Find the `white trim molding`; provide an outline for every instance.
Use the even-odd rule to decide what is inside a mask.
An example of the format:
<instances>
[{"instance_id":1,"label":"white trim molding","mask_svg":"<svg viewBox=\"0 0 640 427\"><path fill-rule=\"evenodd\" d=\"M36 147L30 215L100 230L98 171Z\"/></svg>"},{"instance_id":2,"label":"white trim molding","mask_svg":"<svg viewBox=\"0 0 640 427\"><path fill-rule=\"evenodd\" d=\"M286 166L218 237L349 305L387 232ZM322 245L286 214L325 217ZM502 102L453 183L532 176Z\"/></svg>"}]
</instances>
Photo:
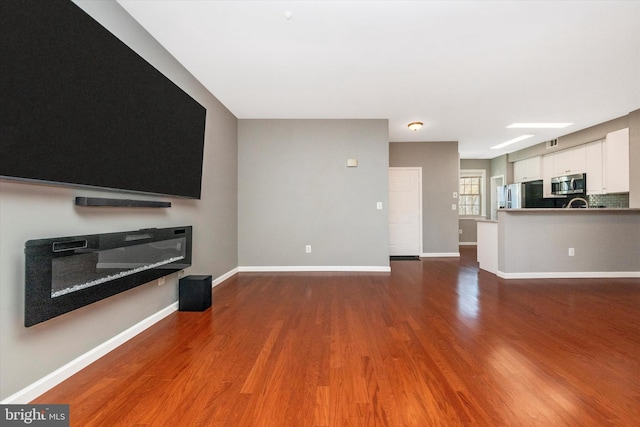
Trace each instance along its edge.
<instances>
[{"instance_id":1,"label":"white trim molding","mask_svg":"<svg viewBox=\"0 0 640 427\"><path fill-rule=\"evenodd\" d=\"M391 266L242 266L237 268L239 272L391 272Z\"/></svg>"},{"instance_id":2,"label":"white trim molding","mask_svg":"<svg viewBox=\"0 0 640 427\"><path fill-rule=\"evenodd\" d=\"M472 177L479 176L481 177L480 194L480 215L476 216L459 215L459 219L471 219L486 218L486 169L459 169L459 177ZM459 205L459 199L458 202Z\"/></svg>"},{"instance_id":3,"label":"white trim molding","mask_svg":"<svg viewBox=\"0 0 640 427\"><path fill-rule=\"evenodd\" d=\"M422 257L428 258L435 257L460 257L460 253L458 252L446 252L444 253L423 253L419 256Z\"/></svg>"},{"instance_id":4,"label":"white trim molding","mask_svg":"<svg viewBox=\"0 0 640 427\"><path fill-rule=\"evenodd\" d=\"M501 278L506 279L551 279L574 278L640 278L640 271L627 271L595 272L535 272L513 273L506 273L501 271L497 271L496 275Z\"/></svg>"},{"instance_id":5,"label":"white trim molding","mask_svg":"<svg viewBox=\"0 0 640 427\"><path fill-rule=\"evenodd\" d=\"M167 307L146 318L124 331L90 350L54 371L5 399L0 402L0 404L26 404L33 400L78 372L83 369L161 320L178 310L179 305L178 300ZM218 285L234 275L239 271L235 268L215 279L212 283L212 288Z\"/></svg>"},{"instance_id":6,"label":"white trim molding","mask_svg":"<svg viewBox=\"0 0 640 427\"><path fill-rule=\"evenodd\" d=\"M1 404L26 404L62 382L99 359L172 313L178 310L178 301L150 316L126 330L92 349L42 378L33 383L2 401Z\"/></svg>"},{"instance_id":7,"label":"white trim molding","mask_svg":"<svg viewBox=\"0 0 640 427\"><path fill-rule=\"evenodd\" d=\"M234 275L238 273L238 268L235 268L220 276L212 281L212 288L215 287Z\"/></svg>"},{"instance_id":8,"label":"white trim molding","mask_svg":"<svg viewBox=\"0 0 640 427\"><path fill-rule=\"evenodd\" d=\"M388 167L389 172L394 171L413 171L418 172L419 176L418 183L418 191L417 189L418 197L417 204L419 209L418 218L418 223L419 247L418 251L421 253L423 250L423 197L423 169L420 165L419 167Z\"/></svg>"}]
</instances>

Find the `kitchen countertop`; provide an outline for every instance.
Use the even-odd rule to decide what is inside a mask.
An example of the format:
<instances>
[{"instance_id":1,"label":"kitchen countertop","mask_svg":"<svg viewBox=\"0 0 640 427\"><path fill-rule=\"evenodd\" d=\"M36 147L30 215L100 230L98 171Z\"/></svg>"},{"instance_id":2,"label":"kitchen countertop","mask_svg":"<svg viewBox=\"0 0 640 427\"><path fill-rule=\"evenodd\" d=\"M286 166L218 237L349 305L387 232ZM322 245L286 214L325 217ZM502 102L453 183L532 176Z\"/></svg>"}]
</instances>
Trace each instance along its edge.
<instances>
[{"instance_id":1,"label":"kitchen countertop","mask_svg":"<svg viewBox=\"0 0 640 427\"><path fill-rule=\"evenodd\" d=\"M523 208L521 209L501 209L497 212L518 213L591 213L596 212L605 213L640 213L640 208Z\"/></svg>"},{"instance_id":2,"label":"kitchen countertop","mask_svg":"<svg viewBox=\"0 0 640 427\"><path fill-rule=\"evenodd\" d=\"M477 223L477 258L481 269L491 272L504 279L553 278L640 278L640 208L531 208L498 210L498 223Z\"/></svg>"}]
</instances>

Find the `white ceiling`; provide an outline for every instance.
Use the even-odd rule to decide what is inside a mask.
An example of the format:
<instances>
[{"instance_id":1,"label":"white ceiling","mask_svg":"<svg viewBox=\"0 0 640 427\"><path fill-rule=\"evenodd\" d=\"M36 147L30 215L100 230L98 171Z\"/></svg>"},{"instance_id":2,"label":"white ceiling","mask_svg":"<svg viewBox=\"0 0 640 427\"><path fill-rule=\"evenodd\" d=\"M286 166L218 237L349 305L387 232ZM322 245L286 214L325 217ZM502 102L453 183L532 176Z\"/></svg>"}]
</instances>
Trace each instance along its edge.
<instances>
[{"instance_id":1,"label":"white ceiling","mask_svg":"<svg viewBox=\"0 0 640 427\"><path fill-rule=\"evenodd\" d=\"M640 0L608 1L298 1L117 0L142 25L238 118L389 118L389 141L459 141L460 158L492 158L621 116L640 108ZM572 126L558 130L535 130L505 129L512 122L574 122ZM500 150L488 148L525 133L534 133L535 137ZM406 124L418 120L426 124L420 131L409 131Z\"/></svg>"}]
</instances>

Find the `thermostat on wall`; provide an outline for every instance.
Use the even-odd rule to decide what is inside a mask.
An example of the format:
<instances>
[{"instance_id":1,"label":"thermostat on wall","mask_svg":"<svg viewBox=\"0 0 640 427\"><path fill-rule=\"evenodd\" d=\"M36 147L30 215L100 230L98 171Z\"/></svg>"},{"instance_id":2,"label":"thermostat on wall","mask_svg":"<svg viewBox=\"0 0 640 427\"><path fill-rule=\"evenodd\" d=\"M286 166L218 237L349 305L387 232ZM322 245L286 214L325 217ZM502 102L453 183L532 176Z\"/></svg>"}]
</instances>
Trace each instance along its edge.
<instances>
[{"instance_id":1,"label":"thermostat on wall","mask_svg":"<svg viewBox=\"0 0 640 427\"><path fill-rule=\"evenodd\" d=\"M347 159L347 167L357 167L358 165L358 160L356 159Z\"/></svg>"}]
</instances>

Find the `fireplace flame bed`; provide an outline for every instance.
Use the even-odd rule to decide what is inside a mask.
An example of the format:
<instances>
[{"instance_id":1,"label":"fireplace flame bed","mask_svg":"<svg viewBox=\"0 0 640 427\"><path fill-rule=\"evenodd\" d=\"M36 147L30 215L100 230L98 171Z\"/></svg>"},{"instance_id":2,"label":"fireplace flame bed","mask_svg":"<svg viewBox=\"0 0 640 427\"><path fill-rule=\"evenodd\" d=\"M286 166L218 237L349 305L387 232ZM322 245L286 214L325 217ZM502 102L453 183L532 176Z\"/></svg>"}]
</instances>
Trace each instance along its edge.
<instances>
[{"instance_id":1,"label":"fireplace flame bed","mask_svg":"<svg viewBox=\"0 0 640 427\"><path fill-rule=\"evenodd\" d=\"M25 243L25 326L29 327L52 318L189 267L191 263L192 226L89 235L32 240Z\"/></svg>"}]
</instances>

